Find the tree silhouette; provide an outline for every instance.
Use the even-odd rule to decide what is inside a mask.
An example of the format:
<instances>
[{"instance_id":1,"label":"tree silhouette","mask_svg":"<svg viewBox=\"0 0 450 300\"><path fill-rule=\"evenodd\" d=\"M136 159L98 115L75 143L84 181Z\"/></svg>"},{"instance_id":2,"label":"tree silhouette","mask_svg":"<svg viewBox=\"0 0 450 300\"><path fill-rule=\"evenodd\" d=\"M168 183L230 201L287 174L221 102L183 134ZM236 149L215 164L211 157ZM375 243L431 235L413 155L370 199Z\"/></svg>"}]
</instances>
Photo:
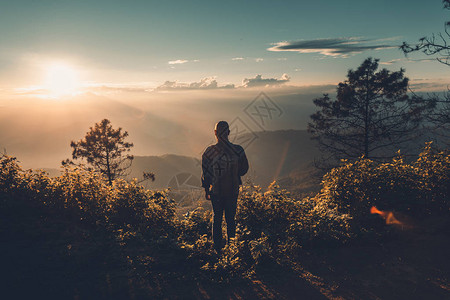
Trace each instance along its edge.
<instances>
[{"instance_id":1,"label":"tree silhouette","mask_svg":"<svg viewBox=\"0 0 450 300\"><path fill-rule=\"evenodd\" d=\"M432 135L432 139L437 141L443 147L450 147L450 90L448 90L442 95L435 93L430 95L425 101L429 102L430 106L434 104L434 109L425 115L426 121L431 125L428 125L429 131Z\"/></svg>"},{"instance_id":2,"label":"tree silhouette","mask_svg":"<svg viewBox=\"0 0 450 300\"><path fill-rule=\"evenodd\" d=\"M449 30L450 26L450 20L445 23L444 33L433 34L427 37L422 37L417 44L411 45L404 41L400 48L404 53L406 55L412 52L419 51L432 56L437 55L436 60L446 65L450 65L450 34ZM444 9L450 10L450 0L443 0Z\"/></svg>"},{"instance_id":3,"label":"tree silhouette","mask_svg":"<svg viewBox=\"0 0 450 300\"><path fill-rule=\"evenodd\" d=\"M363 155L367 158L380 159L392 157L399 146L408 142L415 138L425 107L419 97L411 97L407 96L408 78L404 77L404 70L393 72L383 69L377 72L379 59L368 58L355 70L349 70L346 81L338 83L336 100L332 100L327 93L323 97L315 99L314 104L321 109L311 116L311 121L308 125L308 131L312 134L312 138L317 140L322 151L328 155L328 159L354 159Z\"/></svg>"},{"instance_id":4,"label":"tree silhouette","mask_svg":"<svg viewBox=\"0 0 450 300\"><path fill-rule=\"evenodd\" d=\"M85 137L77 142L72 140L70 145L73 149L72 155L73 159L86 159L87 163L93 166L94 169L104 175L107 179L110 186L113 180L120 176L124 176L127 170L131 165L133 159L133 155L125 154L133 147L133 143L125 142L125 138L129 135L126 131L122 132L122 128L114 129L108 119L103 119L101 122L97 123L87 132Z\"/></svg>"},{"instance_id":5,"label":"tree silhouette","mask_svg":"<svg viewBox=\"0 0 450 300\"><path fill-rule=\"evenodd\" d=\"M448 147L450 144L450 116L450 89L447 89L442 98L439 94L434 94L423 100L428 102L430 106L434 106L434 109L426 115L426 119L431 125L429 129L434 134L433 139L437 137L441 139L442 145ZM433 34L428 37L424 37L420 39L418 44L413 45L403 42L403 44L400 48L404 53L406 55L413 52L419 51L425 53L426 55L437 56L436 60L450 67L450 20L445 23L444 33ZM444 9L450 10L450 0L444 0L442 1Z\"/></svg>"}]
</instances>

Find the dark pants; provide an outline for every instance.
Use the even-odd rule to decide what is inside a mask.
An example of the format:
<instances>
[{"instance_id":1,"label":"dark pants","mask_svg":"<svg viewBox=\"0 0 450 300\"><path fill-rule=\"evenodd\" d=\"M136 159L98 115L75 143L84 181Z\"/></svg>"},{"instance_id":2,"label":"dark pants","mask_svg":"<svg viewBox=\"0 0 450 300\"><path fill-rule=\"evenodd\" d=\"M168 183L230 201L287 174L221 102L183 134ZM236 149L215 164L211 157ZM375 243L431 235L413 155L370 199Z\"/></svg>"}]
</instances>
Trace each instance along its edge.
<instances>
[{"instance_id":1,"label":"dark pants","mask_svg":"<svg viewBox=\"0 0 450 300\"><path fill-rule=\"evenodd\" d=\"M228 241L235 237L236 227L235 218L237 206L237 195L233 196L212 195L211 199L214 213L213 220L213 233L212 231L214 246L217 250L222 248L222 227L223 213L225 210L225 218L227 226L227 237Z\"/></svg>"}]
</instances>

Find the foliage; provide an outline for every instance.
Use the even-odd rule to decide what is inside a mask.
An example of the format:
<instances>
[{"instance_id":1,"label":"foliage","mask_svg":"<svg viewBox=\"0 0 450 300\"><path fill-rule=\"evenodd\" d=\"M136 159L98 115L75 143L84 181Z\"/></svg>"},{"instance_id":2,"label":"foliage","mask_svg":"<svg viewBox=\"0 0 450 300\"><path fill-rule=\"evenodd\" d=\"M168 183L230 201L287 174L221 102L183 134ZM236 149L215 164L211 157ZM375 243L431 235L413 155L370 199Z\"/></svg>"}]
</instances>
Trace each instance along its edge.
<instances>
[{"instance_id":1,"label":"foliage","mask_svg":"<svg viewBox=\"0 0 450 300\"><path fill-rule=\"evenodd\" d=\"M133 268L142 268L152 261L142 254L164 256L169 262L183 262L183 267L198 276L219 281L228 281L234 278L251 277L262 269L269 270L274 266L290 267L303 257L299 254L321 247L330 248L347 242L363 232L372 231L383 232L385 228L379 217L370 215L370 206L376 206L380 209L402 212L416 218L425 218L431 215L449 217L450 153L436 149L429 143L416 161L408 163L400 155L389 162L378 162L365 158L352 162L345 162L325 175L322 184L322 190L315 196L297 200L274 182L265 192L259 186L247 185L242 188L238 205L236 237L217 255L210 239L212 213L200 207L180 218L175 213L175 204L168 197L166 191L151 191L140 186L136 180L129 182L116 178L110 186L98 173L66 165L60 177L51 178L43 171L22 170L15 158L4 155L0 157L0 204L11 203L26 203L59 218L87 225L95 230L110 232L126 254Z\"/></svg>"},{"instance_id":2,"label":"foliage","mask_svg":"<svg viewBox=\"0 0 450 300\"><path fill-rule=\"evenodd\" d=\"M20 176L22 171L20 167L17 162L17 159L14 157L2 155L0 162L0 192L6 192L13 191L17 188L21 181Z\"/></svg>"},{"instance_id":3,"label":"foliage","mask_svg":"<svg viewBox=\"0 0 450 300\"><path fill-rule=\"evenodd\" d=\"M393 72L383 69L378 71L378 59L367 58L356 70L349 70L345 81L338 84L336 100L332 100L328 94L314 100L314 104L320 109L311 116L311 121L308 125L308 130L319 143L320 148L328 155L335 159L355 159L363 155L367 158L379 158L392 157L396 148L410 141L414 138L421 120L422 114L425 108L418 97L411 97L407 96L408 78L404 77L404 70Z\"/></svg>"},{"instance_id":4,"label":"foliage","mask_svg":"<svg viewBox=\"0 0 450 300\"><path fill-rule=\"evenodd\" d=\"M406 55L415 52L422 52L430 56L435 56L437 61L445 65L450 66L450 32L449 34L450 20L445 23L444 33L433 34L428 37L423 37L420 39L418 44L412 45L404 42L400 48L404 53ZM450 137L449 133L450 129L450 92L448 89L442 97L437 94L432 95L426 99L434 108L426 117L428 122L432 125L430 129L433 134L442 139L441 144L447 147L450 145ZM450 0L443 0L442 2L445 10L450 10Z\"/></svg>"},{"instance_id":5,"label":"foliage","mask_svg":"<svg viewBox=\"0 0 450 300\"><path fill-rule=\"evenodd\" d=\"M99 173L71 166L65 166L61 176L52 178L42 171L35 172L31 170L23 171L15 158L4 155L0 159L0 193L13 195L17 198L25 198L37 204L42 205L50 209L64 213L71 217L81 219L93 224L103 224L115 230L120 229L137 232L153 237L173 235L177 229L178 224L175 215L175 205L168 197L165 191L149 191L138 184L136 180L129 182L119 179L114 180L112 186L105 182Z\"/></svg>"},{"instance_id":6,"label":"foliage","mask_svg":"<svg viewBox=\"0 0 450 300\"><path fill-rule=\"evenodd\" d=\"M424 218L428 216L448 216L450 207L448 198L450 185L450 155L448 151L440 151L433 148L431 143L428 143L416 161L408 163L399 155L390 162L376 162L370 159L362 158L354 162L346 162L341 166L334 169L324 176L322 184L323 188L314 198L317 203L327 203L336 207L338 212L351 215L350 224L353 232L358 232L376 229L376 224L380 224L378 217L370 217L370 210L372 206L385 210L400 212L416 218Z\"/></svg>"},{"instance_id":7,"label":"foliage","mask_svg":"<svg viewBox=\"0 0 450 300\"><path fill-rule=\"evenodd\" d=\"M436 60L443 64L450 66L450 34L448 30L450 26L450 20L445 23L444 33L433 34L428 37L423 37L419 39L419 43L414 45L408 44L407 42L403 42L402 46L399 47L404 53L406 55L410 53L419 51L431 56L436 56ZM450 0L443 0L444 9L450 10Z\"/></svg>"},{"instance_id":8,"label":"foliage","mask_svg":"<svg viewBox=\"0 0 450 300\"><path fill-rule=\"evenodd\" d=\"M223 249L222 254L217 260L212 247L212 242L206 238L210 231L211 214L202 210L197 210L185 217L184 224L185 236L180 239L184 248L192 252L189 258L200 262L201 268L206 271L212 273L213 277L219 280L227 280L239 274L251 275L261 266L282 263L297 255L302 248L309 248L313 245L326 245L344 243L350 238L347 228L348 215L339 214L325 203L318 205L311 199L298 200L291 197L289 192L281 188L274 182L265 193L260 187L251 185L243 187L238 204L238 211L236 219L238 225L235 239Z\"/></svg>"},{"instance_id":9,"label":"foliage","mask_svg":"<svg viewBox=\"0 0 450 300\"><path fill-rule=\"evenodd\" d=\"M438 93L434 93L430 95L425 100L431 105L429 106L434 108L425 116L428 123L428 132L434 135L434 139L440 145L446 147L450 147L450 90L448 90L442 94L444 95L439 95Z\"/></svg>"},{"instance_id":10,"label":"foliage","mask_svg":"<svg viewBox=\"0 0 450 300\"><path fill-rule=\"evenodd\" d=\"M70 145L73 149L72 155L73 159L86 159L88 164L92 165L95 169L106 177L111 186L113 180L121 176L125 175L125 171L130 167L134 156L125 153L129 152L133 145L133 143L125 142L125 138L128 136L128 132L122 132L122 128L114 129L108 119L103 119L100 123L96 123L94 127L90 127L90 131L86 133L85 137L77 142L72 141Z\"/></svg>"}]
</instances>

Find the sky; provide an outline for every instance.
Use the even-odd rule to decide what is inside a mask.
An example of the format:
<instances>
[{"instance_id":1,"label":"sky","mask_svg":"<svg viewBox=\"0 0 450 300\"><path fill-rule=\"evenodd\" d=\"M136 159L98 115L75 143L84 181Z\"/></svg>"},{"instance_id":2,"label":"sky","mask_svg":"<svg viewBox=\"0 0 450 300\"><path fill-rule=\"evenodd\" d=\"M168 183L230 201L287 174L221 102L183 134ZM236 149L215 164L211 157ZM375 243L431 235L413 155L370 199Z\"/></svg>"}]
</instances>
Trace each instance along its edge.
<instances>
[{"instance_id":1,"label":"sky","mask_svg":"<svg viewBox=\"0 0 450 300\"><path fill-rule=\"evenodd\" d=\"M348 69L355 69L368 57L378 58L381 66L395 72L403 67L414 91L440 92L447 89L450 68L420 53L405 57L398 47L405 41L413 43L423 36L443 31L445 22L449 20L449 10L443 10L441 0L339 1L324 0L308 1L99 1L24 1L1 1L0 10L0 148L20 157L26 166L37 167L55 166L70 155L69 141L82 138L89 127L105 118L129 131L136 155L157 155L168 153L198 156L212 138L212 128L217 120L235 121L252 132L264 130L305 129L310 115L316 110L311 100L325 93L334 93L336 85L345 80ZM262 91L271 101L278 116L263 124L256 122L248 111L257 106Z\"/></svg>"},{"instance_id":2,"label":"sky","mask_svg":"<svg viewBox=\"0 0 450 300\"><path fill-rule=\"evenodd\" d=\"M397 47L404 41L413 42L430 33L442 31L444 22L448 20L448 11L443 10L440 0L350 1L159 1L19 1L3 1L0 12L0 88L39 86L44 80L47 65L61 61L75 69L82 84L105 84L125 86L142 86L153 88L163 85L166 81L184 83L199 82L203 79L216 80L219 86L233 84L241 87L245 78L252 79L259 75L263 78L288 79L289 84L299 85L335 84L344 79L348 69L355 68L368 56L377 57L384 66L396 70L403 66L411 79L441 81L449 77L447 68L434 61L428 61L424 55L411 55L408 61Z\"/></svg>"}]
</instances>

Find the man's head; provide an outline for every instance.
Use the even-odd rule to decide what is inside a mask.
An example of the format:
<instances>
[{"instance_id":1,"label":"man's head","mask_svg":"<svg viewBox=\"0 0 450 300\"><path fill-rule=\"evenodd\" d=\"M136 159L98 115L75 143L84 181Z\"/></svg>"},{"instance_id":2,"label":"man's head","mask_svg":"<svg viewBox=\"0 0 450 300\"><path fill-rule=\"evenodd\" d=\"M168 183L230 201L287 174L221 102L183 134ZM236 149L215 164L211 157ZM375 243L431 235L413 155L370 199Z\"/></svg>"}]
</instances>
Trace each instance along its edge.
<instances>
[{"instance_id":1,"label":"man's head","mask_svg":"<svg viewBox=\"0 0 450 300\"><path fill-rule=\"evenodd\" d=\"M218 121L220 122L216 123L214 133L215 131L215 135L218 141L228 141L228 137L230 133L229 126L227 122L225 121Z\"/></svg>"}]
</instances>

